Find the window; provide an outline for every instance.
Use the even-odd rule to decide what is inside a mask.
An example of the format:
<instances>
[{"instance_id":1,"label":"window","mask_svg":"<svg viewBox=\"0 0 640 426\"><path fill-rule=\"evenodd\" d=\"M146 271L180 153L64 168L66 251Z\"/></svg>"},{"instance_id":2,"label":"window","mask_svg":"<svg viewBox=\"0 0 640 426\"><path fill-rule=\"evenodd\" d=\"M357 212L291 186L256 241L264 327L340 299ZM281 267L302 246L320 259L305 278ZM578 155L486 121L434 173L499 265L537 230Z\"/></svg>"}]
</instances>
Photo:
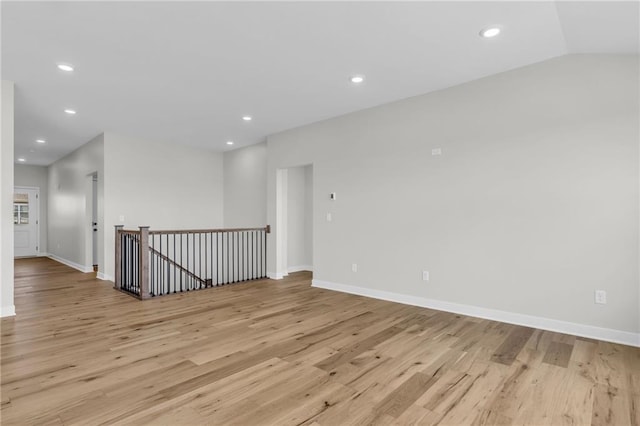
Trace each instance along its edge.
<instances>
[{"instance_id":1,"label":"window","mask_svg":"<svg viewBox=\"0 0 640 426\"><path fill-rule=\"evenodd\" d=\"M22 225L29 224L29 213L28 194L14 193L14 206L13 210L14 224L18 225L18 224Z\"/></svg>"}]
</instances>

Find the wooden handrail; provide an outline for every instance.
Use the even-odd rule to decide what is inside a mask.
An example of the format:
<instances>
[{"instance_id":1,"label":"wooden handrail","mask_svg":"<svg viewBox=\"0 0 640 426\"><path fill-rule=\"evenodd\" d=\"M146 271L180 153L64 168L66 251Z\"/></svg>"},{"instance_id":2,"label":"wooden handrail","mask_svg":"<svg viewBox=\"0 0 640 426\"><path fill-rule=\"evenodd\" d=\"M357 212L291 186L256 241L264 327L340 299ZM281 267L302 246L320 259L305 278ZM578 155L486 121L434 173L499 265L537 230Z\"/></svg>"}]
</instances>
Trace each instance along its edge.
<instances>
[{"instance_id":1,"label":"wooden handrail","mask_svg":"<svg viewBox=\"0 0 640 426\"><path fill-rule=\"evenodd\" d=\"M233 228L211 229L206 229L184 230L150 230L148 234L172 234L203 233L221 233L249 231L265 231L270 234L270 226L268 225L261 228Z\"/></svg>"},{"instance_id":2,"label":"wooden handrail","mask_svg":"<svg viewBox=\"0 0 640 426\"><path fill-rule=\"evenodd\" d=\"M201 278L171 259L164 255L160 252L152 247L149 247L149 250L160 257L164 260L175 266L178 269L182 271L189 276L193 278L201 283L206 285L206 280L205 280Z\"/></svg>"}]
</instances>

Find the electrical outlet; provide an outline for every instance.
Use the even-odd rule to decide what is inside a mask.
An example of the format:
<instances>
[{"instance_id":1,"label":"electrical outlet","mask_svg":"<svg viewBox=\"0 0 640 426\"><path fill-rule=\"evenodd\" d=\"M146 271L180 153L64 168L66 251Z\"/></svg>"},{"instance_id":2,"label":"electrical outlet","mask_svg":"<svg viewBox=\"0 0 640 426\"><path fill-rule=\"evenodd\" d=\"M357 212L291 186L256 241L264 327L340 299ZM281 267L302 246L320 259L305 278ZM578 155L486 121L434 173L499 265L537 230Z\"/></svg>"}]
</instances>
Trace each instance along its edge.
<instances>
[{"instance_id":1,"label":"electrical outlet","mask_svg":"<svg viewBox=\"0 0 640 426\"><path fill-rule=\"evenodd\" d=\"M440 148L433 148L431 152L432 156L437 156L442 155L442 149Z\"/></svg>"},{"instance_id":2,"label":"electrical outlet","mask_svg":"<svg viewBox=\"0 0 640 426\"><path fill-rule=\"evenodd\" d=\"M606 291L602 290L596 290L595 293L595 303L598 304L606 304L607 302L607 300Z\"/></svg>"},{"instance_id":3,"label":"electrical outlet","mask_svg":"<svg viewBox=\"0 0 640 426\"><path fill-rule=\"evenodd\" d=\"M120 223L123 223L125 220L125 216L123 215L119 215L119 219Z\"/></svg>"},{"instance_id":4,"label":"electrical outlet","mask_svg":"<svg viewBox=\"0 0 640 426\"><path fill-rule=\"evenodd\" d=\"M429 271L422 271L422 280L425 281L429 281Z\"/></svg>"},{"instance_id":5,"label":"electrical outlet","mask_svg":"<svg viewBox=\"0 0 640 426\"><path fill-rule=\"evenodd\" d=\"M358 265L354 263L352 265L352 272L357 272L358 270Z\"/></svg>"}]
</instances>

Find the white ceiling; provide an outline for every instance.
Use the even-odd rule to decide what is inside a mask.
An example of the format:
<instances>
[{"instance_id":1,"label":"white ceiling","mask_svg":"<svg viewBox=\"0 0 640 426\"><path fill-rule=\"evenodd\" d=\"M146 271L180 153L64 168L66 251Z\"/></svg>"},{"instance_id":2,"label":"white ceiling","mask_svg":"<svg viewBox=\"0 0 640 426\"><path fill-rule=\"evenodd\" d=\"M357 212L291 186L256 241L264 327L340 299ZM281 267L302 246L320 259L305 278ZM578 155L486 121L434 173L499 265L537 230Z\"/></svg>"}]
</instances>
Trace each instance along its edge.
<instances>
[{"instance_id":1,"label":"white ceiling","mask_svg":"<svg viewBox=\"0 0 640 426\"><path fill-rule=\"evenodd\" d=\"M447 87L569 53L639 53L638 2L591 2L299 2L135 2L2 2L2 79L15 81L15 154L27 158L26 164L47 165L105 131L220 150L233 149L263 141L267 135L297 126ZM503 33L492 40L478 37L479 30L493 24L501 25ZM69 75L55 68L58 62L70 62L77 70ZM365 84L356 87L348 81L351 74L366 74ZM65 115L64 108L77 108L77 116ZM244 113L255 117L249 124L241 120ZM48 140L44 146L34 143L39 137ZM226 140L236 141L233 147L226 146Z\"/></svg>"}]
</instances>

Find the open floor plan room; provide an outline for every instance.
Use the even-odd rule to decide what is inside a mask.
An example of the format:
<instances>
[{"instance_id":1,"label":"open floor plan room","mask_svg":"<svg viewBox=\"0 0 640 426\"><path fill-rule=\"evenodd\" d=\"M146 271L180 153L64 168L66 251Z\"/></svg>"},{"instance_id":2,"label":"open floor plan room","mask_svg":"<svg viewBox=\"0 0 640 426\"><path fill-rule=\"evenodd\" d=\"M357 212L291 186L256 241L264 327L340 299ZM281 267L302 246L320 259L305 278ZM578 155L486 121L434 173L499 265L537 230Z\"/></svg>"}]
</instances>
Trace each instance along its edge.
<instances>
[{"instance_id":1,"label":"open floor plan room","mask_svg":"<svg viewBox=\"0 0 640 426\"><path fill-rule=\"evenodd\" d=\"M81 273L47 258L16 260L16 303L20 316L2 320L2 425L33 425L144 424L175 425L227 424L248 425L434 424L637 425L640 420L640 351L636 348L309 287L310 273L294 273L280 282L262 280L141 301L114 290L110 284L96 279L92 273Z\"/></svg>"},{"instance_id":2,"label":"open floor plan room","mask_svg":"<svg viewBox=\"0 0 640 426\"><path fill-rule=\"evenodd\" d=\"M295 1L0 1L1 62L0 117L0 422L4 425L135 425L342 426L387 425L640 426L640 1L558 0L522 1Z\"/></svg>"}]
</instances>

